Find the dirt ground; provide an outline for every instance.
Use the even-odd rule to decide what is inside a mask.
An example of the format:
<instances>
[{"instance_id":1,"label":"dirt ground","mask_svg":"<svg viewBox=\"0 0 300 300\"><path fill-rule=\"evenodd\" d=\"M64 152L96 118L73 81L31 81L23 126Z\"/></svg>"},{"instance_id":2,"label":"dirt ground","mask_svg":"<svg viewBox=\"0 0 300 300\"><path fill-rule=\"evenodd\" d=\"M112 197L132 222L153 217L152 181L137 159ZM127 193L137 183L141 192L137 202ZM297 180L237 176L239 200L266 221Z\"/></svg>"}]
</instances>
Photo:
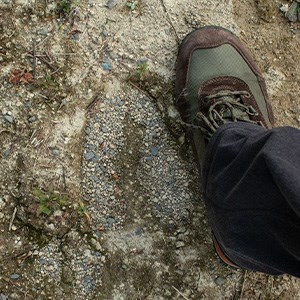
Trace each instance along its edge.
<instances>
[{"instance_id":1,"label":"dirt ground","mask_svg":"<svg viewBox=\"0 0 300 300\"><path fill-rule=\"evenodd\" d=\"M215 254L200 189L199 179L190 148L186 143L183 130L176 121L178 115L173 105L174 69L178 45L187 33L196 28L206 25L222 25L237 34L250 50L266 78L277 126L300 126L299 96L300 69L299 60L300 23L289 23L280 10L281 6L291 2L272 0L108 0L0 0L0 271L0 299L253 299L300 299L300 280L286 275L277 277L234 269L224 265Z\"/></svg>"}]
</instances>

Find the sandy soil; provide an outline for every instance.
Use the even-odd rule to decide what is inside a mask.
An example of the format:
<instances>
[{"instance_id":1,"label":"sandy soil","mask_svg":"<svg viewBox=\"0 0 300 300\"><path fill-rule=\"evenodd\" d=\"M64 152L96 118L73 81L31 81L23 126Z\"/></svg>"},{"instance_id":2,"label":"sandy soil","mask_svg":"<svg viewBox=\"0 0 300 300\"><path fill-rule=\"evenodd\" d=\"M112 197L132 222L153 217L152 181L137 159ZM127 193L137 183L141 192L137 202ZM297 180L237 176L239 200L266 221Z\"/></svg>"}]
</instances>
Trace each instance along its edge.
<instances>
[{"instance_id":1,"label":"sandy soil","mask_svg":"<svg viewBox=\"0 0 300 300\"><path fill-rule=\"evenodd\" d=\"M289 24L278 8L288 1L254 0L140 0L136 1L114 0L65 1L37 0L0 0L0 234L0 299L300 299L300 280L287 276L274 277L258 273L232 269L221 262L214 251L199 188L199 180L190 149L185 143L183 132L176 122L177 114L173 106L174 67L179 42L193 29L206 25L220 25L234 31L249 48L266 77L277 126L289 125L299 127L300 118L299 105L299 24Z\"/></svg>"}]
</instances>

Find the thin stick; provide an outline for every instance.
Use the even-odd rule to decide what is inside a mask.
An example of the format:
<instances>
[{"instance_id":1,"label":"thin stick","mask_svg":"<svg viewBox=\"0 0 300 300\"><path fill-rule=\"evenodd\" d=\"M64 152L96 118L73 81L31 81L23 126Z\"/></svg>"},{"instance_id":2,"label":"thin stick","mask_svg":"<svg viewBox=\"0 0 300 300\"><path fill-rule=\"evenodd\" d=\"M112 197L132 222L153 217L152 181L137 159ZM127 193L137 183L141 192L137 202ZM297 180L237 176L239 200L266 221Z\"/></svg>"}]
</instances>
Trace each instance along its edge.
<instances>
[{"instance_id":1,"label":"thin stick","mask_svg":"<svg viewBox=\"0 0 300 300\"><path fill-rule=\"evenodd\" d=\"M96 103L100 100L99 96L95 96L93 100L87 105L86 110L89 111L93 108Z\"/></svg>"},{"instance_id":2,"label":"thin stick","mask_svg":"<svg viewBox=\"0 0 300 300\"><path fill-rule=\"evenodd\" d=\"M62 67L58 67L55 71L50 74L51 75L53 75L57 73Z\"/></svg>"},{"instance_id":3,"label":"thin stick","mask_svg":"<svg viewBox=\"0 0 300 300\"><path fill-rule=\"evenodd\" d=\"M13 223L14 220L16 215L17 209L15 206L14 211L12 217L10 221L9 227L9 231L11 231Z\"/></svg>"},{"instance_id":4,"label":"thin stick","mask_svg":"<svg viewBox=\"0 0 300 300\"><path fill-rule=\"evenodd\" d=\"M56 71L56 68L49 62L43 57L38 57L40 61L48 66L52 71Z\"/></svg>"},{"instance_id":5,"label":"thin stick","mask_svg":"<svg viewBox=\"0 0 300 300\"><path fill-rule=\"evenodd\" d=\"M142 89L131 81L128 81L129 84L133 86L133 87L137 89L147 96L153 100L157 101L157 98L156 98L148 92Z\"/></svg>"},{"instance_id":6,"label":"thin stick","mask_svg":"<svg viewBox=\"0 0 300 300\"><path fill-rule=\"evenodd\" d=\"M63 165L62 166L62 180L64 188L65 193L67 189L66 178L65 173L65 169Z\"/></svg>"},{"instance_id":7,"label":"thin stick","mask_svg":"<svg viewBox=\"0 0 300 300\"><path fill-rule=\"evenodd\" d=\"M240 297L240 299L242 299L244 292L246 279L247 277L247 270L245 270L244 275L242 287Z\"/></svg>"},{"instance_id":8,"label":"thin stick","mask_svg":"<svg viewBox=\"0 0 300 300\"><path fill-rule=\"evenodd\" d=\"M32 50L33 54L33 78L36 79L36 42L34 39L33 44L33 52Z\"/></svg>"},{"instance_id":9,"label":"thin stick","mask_svg":"<svg viewBox=\"0 0 300 300\"><path fill-rule=\"evenodd\" d=\"M185 300L189 300L186 296L179 291L176 287L172 286L172 288L180 294Z\"/></svg>"},{"instance_id":10,"label":"thin stick","mask_svg":"<svg viewBox=\"0 0 300 300\"><path fill-rule=\"evenodd\" d=\"M163 9L167 16L167 19L172 28L175 35L175 37L177 41L178 44L180 44L180 40L178 36L177 32L172 22L166 7L164 1L165 0L160 0L160 1L162 5Z\"/></svg>"}]
</instances>

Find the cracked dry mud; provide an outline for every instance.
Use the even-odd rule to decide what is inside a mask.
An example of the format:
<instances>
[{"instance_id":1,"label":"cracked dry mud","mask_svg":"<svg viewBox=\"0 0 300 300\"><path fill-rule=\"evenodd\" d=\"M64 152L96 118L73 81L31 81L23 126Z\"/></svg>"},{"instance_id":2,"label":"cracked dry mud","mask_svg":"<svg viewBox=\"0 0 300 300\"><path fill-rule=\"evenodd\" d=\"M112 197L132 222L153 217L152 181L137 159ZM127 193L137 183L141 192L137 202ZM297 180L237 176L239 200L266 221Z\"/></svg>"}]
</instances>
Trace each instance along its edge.
<instances>
[{"instance_id":1,"label":"cracked dry mud","mask_svg":"<svg viewBox=\"0 0 300 300\"><path fill-rule=\"evenodd\" d=\"M201 196L199 178L190 149L185 140L184 133L176 121L178 115L173 105L174 68L179 41L193 29L205 25L220 25L234 31L250 49L266 78L278 126L287 125L299 127L300 118L298 84L300 79L298 46L300 37L299 24L289 24L278 8L287 1L256 0L194 0L84 1L0 0L0 215L0 299L291 299L300 299L300 281L288 275L276 277L233 269L224 265L215 254ZM35 81L15 83L11 77L14 70L32 74Z\"/></svg>"}]
</instances>

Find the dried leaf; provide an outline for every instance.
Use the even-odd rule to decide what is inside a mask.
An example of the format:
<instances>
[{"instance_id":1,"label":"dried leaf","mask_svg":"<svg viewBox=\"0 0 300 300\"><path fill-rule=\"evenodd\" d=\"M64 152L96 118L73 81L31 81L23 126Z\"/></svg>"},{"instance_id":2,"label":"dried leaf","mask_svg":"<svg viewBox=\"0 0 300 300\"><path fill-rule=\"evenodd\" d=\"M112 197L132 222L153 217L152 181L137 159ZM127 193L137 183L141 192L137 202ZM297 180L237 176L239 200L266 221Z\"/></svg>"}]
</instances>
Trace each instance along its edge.
<instances>
[{"instance_id":1,"label":"dried leaf","mask_svg":"<svg viewBox=\"0 0 300 300\"><path fill-rule=\"evenodd\" d=\"M33 76L33 75L25 70L26 71L22 71L19 69L16 69L12 70L12 71L9 79L10 83L15 84L22 83L20 82L26 83L30 83L34 81Z\"/></svg>"}]
</instances>

